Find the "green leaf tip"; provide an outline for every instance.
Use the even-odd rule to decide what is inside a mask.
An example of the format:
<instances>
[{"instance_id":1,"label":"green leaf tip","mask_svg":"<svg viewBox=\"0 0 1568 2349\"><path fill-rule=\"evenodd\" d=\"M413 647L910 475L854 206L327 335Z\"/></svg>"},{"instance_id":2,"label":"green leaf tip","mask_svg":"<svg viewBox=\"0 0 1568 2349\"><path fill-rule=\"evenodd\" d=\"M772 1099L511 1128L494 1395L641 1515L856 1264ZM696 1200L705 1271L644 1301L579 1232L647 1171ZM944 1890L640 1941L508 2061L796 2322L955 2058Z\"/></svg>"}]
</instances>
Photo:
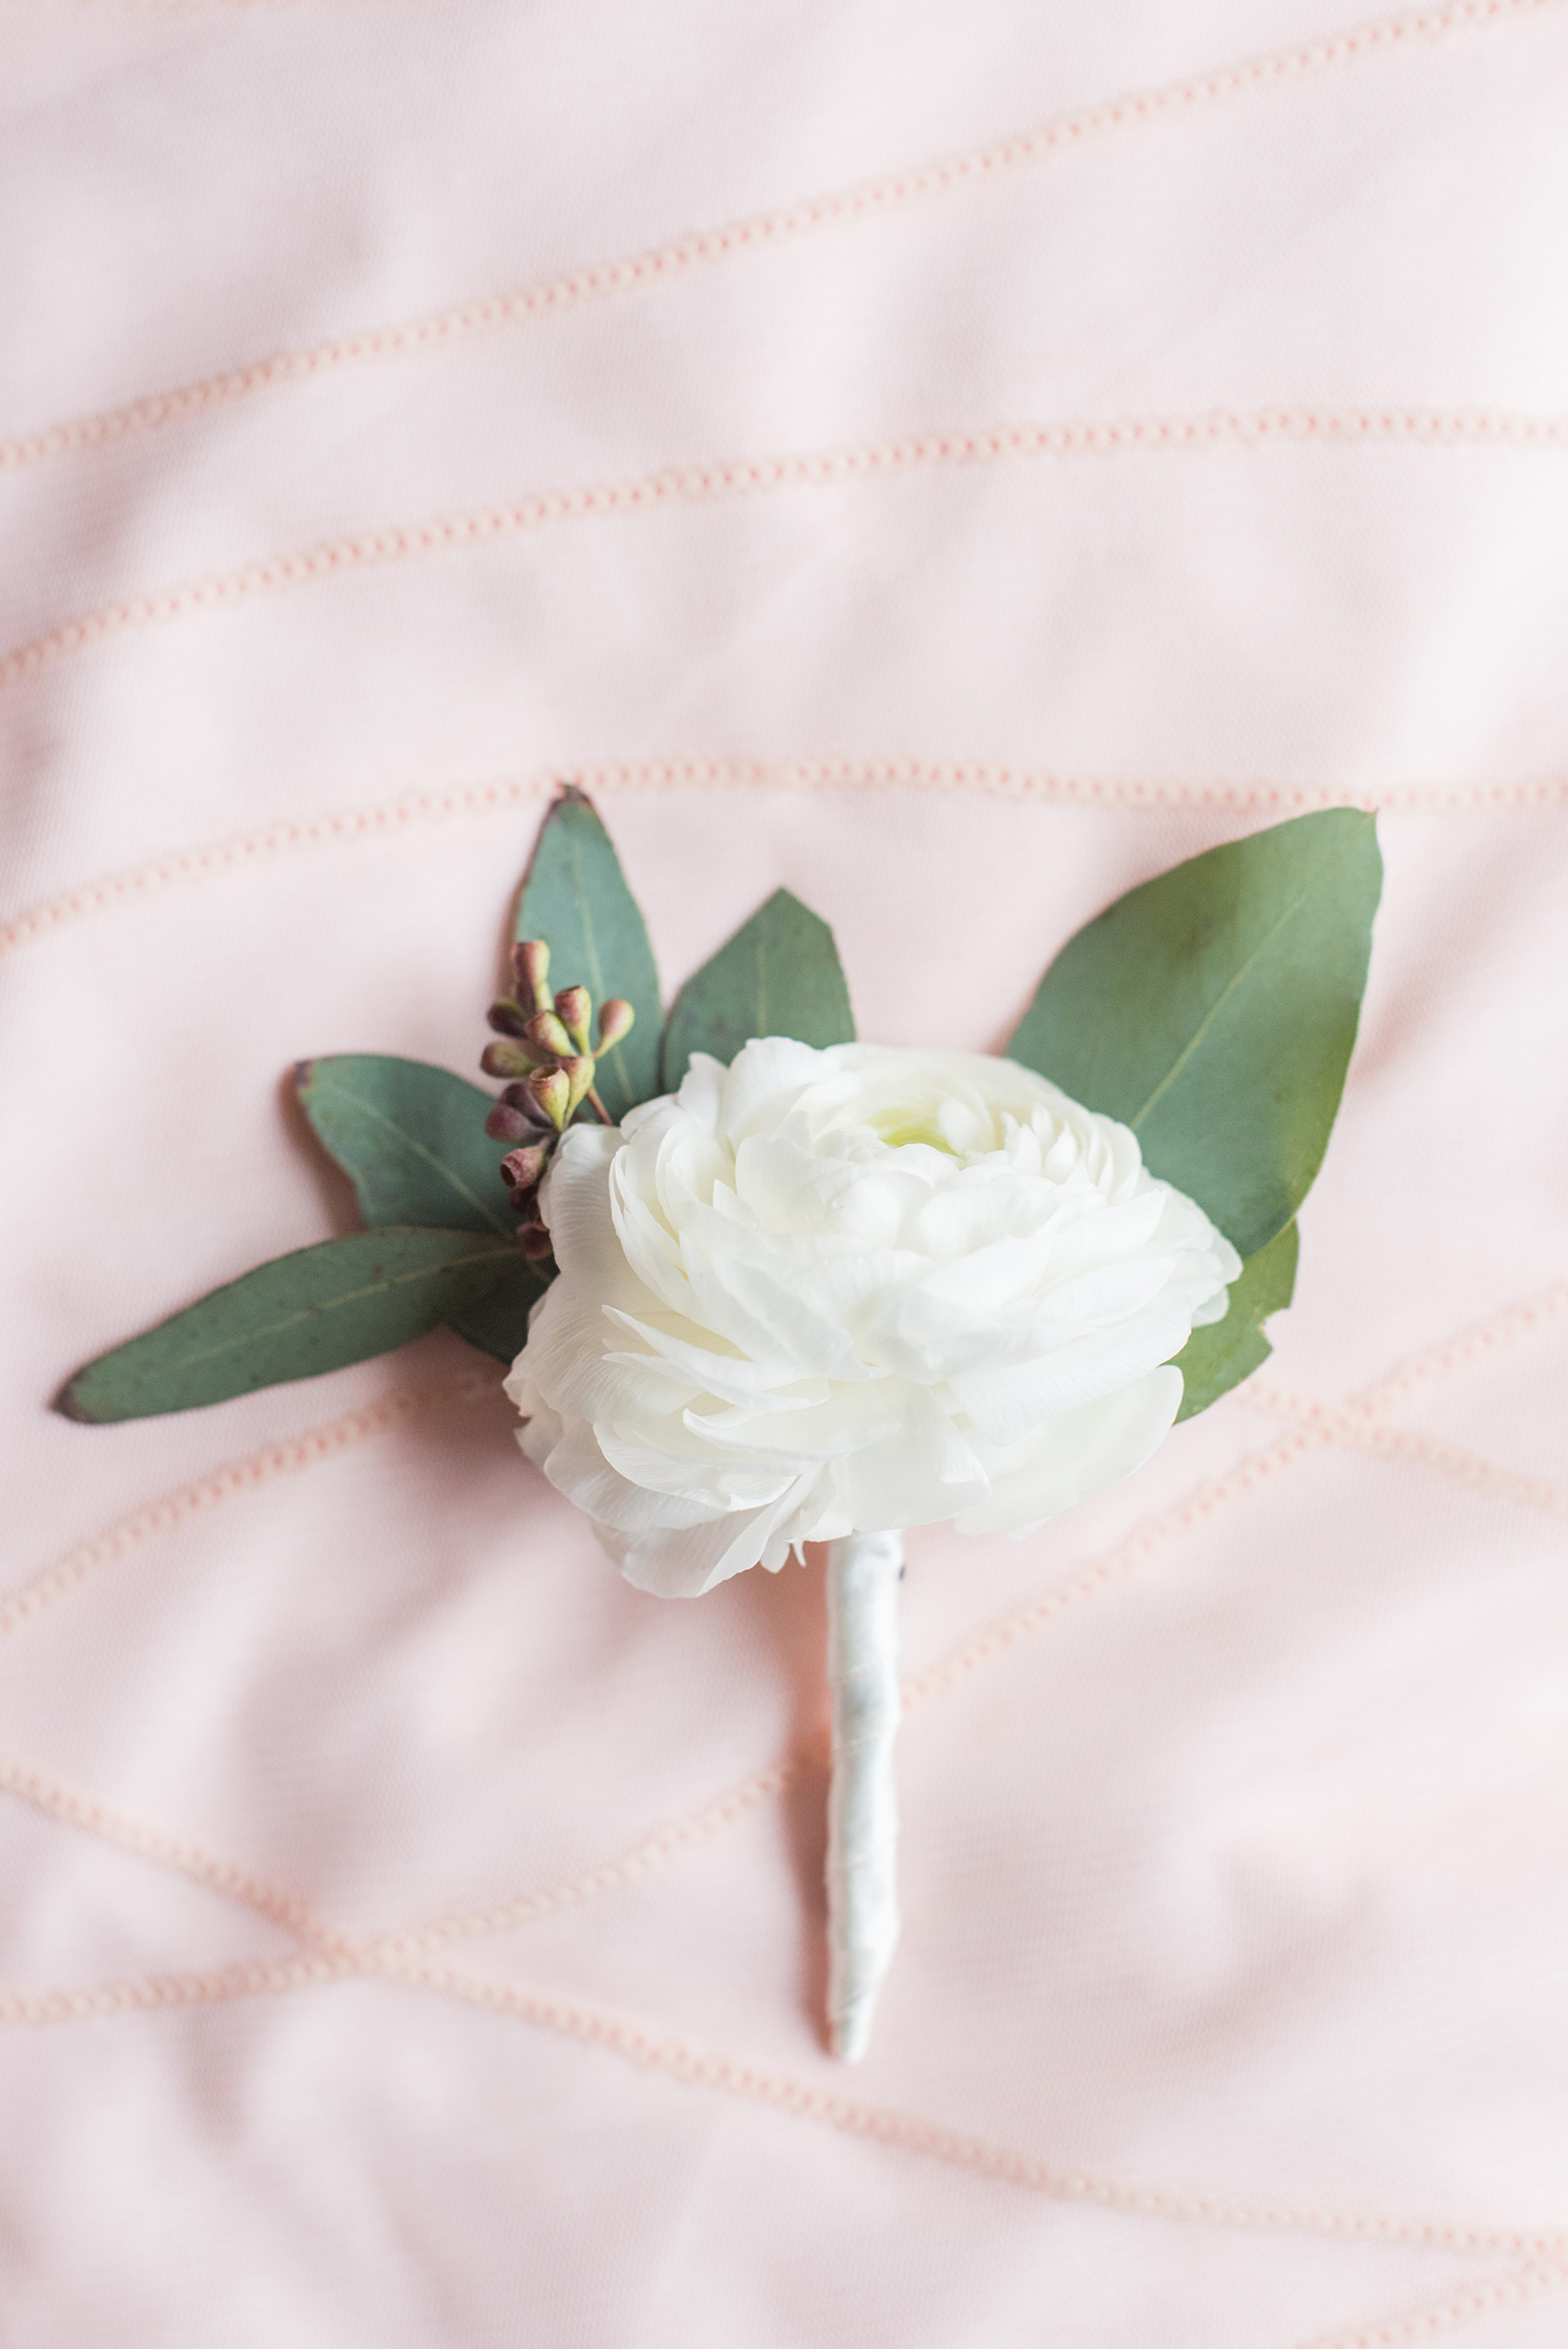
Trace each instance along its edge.
<instances>
[{"instance_id":1,"label":"green leaf tip","mask_svg":"<svg viewBox=\"0 0 1568 2349\"><path fill-rule=\"evenodd\" d=\"M695 1052L703 1051L728 1065L745 1043L758 1036L782 1035L819 1047L855 1040L855 1029L848 988L831 928L789 890L780 887L685 984L672 1011L664 1039L663 1084L667 1092L678 1087Z\"/></svg>"},{"instance_id":2,"label":"green leaf tip","mask_svg":"<svg viewBox=\"0 0 1568 2349\"><path fill-rule=\"evenodd\" d=\"M71 1375L52 1399L50 1408L58 1414L78 1424L89 1425L101 1424L78 1395L77 1389L87 1370L93 1366L89 1365Z\"/></svg>"},{"instance_id":3,"label":"green leaf tip","mask_svg":"<svg viewBox=\"0 0 1568 2349\"><path fill-rule=\"evenodd\" d=\"M1264 1322L1292 1301L1299 1253L1299 1229L1293 1221L1244 1263L1229 1292L1227 1314L1222 1320L1194 1330L1174 1365L1182 1371L1184 1390L1177 1424L1197 1414L1256 1370L1273 1351L1264 1332Z\"/></svg>"},{"instance_id":4,"label":"green leaf tip","mask_svg":"<svg viewBox=\"0 0 1568 2349\"><path fill-rule=\"evenodd\" d=\"M659 1045L663 1016L659 977L643 915L629 888L607 829L586 794L571 783L564 785L544 817L519 896L513 935L518 942L540 938L549 946L551 972L562 986L585 985L596 1003L620 997L633 1005L634 1025L600 1061L596 1084L611 1118L618 1123L629 1109L659 1091Z\"/></svg>"},{"instance_id":5,"label":"green leaf tip","mask_svg":"<svg viewBox=\"0 0 1568 2349\"><path fill-rule=\"evenodd\" d=\"M1151 1170L1197 1199L1245 1258L1253 1256L1292 1220L1319 1169L1335 1119L1357 1028L1383 872L1372 816L1337 807L1305 815L1204 853L1130 891L1072 937L1047 972L1007 1050L1082 1102L1131 1126Z\"/></svg>"},{"instance_id":6,"label":"green leaf tip","mask_svg":"<svg viewBox=\"0 0 1568 2349\"><path fill-rule=\"evenodd\" d=\"M482 1300L499 1282L515 1282L521 1254L512 1239L464 1230L389 1227L306 1246L261 1265L77 1371L55 1397L54 1407L72 1420L101 1425L201 1407L279 1383L313 1377L391 1351Z\"/></svg>"}]
</instances>

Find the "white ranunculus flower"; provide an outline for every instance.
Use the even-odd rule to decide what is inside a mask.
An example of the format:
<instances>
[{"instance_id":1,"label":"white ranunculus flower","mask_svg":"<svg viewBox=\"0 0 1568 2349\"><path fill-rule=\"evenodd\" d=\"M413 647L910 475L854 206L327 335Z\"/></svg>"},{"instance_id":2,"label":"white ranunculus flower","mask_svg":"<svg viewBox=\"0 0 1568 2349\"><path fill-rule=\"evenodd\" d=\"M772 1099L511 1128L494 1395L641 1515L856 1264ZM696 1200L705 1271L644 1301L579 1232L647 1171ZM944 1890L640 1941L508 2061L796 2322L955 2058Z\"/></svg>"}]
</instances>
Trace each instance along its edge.
<instances>
[{"instance_id":1,"label":"white ranunculus flower","mask_svg":"<svg viewBox=\"0 0 1568 2349\"><path fill-rule=\"evenodd\" d=\"M978 1055L767 1039L748 1043L730 1068L698 1055L676 1094L643 1104L617 1129L573 1126L553 1160L541 1201L561 1272L539 1306L506 1389L526 1417L522 1445L559 1490L588 1512L634 1584L667 1595L693 1595L756 1563L776 1570L799 1544L951 1520L961 1531L1024 1532L1143 1463L1173 1423L1183 1388L1172 1362L1195 1325L1221 1318L1241 1258L1192 1199L1146 1172L1134 1135L1014 1062Z\"/></svg>"}]
</instances>

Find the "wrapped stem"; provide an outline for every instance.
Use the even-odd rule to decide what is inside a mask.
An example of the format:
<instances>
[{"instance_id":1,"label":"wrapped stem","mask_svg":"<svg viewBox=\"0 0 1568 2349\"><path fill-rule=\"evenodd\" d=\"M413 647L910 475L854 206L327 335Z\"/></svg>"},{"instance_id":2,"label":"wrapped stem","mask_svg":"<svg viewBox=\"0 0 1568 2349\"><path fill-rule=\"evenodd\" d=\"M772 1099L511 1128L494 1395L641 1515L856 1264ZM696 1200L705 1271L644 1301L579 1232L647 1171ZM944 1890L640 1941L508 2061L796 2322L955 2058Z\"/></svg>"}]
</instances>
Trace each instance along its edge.
<instances>
[{"instance_id":1,"label":"wrapped stem","mask_svg":"<svg viewBox=\"0 0 1568 2349\"><path fill-rule=\"evenodd\" d=\"M899 1935L896 1875L897 1816L893 1750L900 1711L897 1668L897 1591L905 1559L900 1533L854 1534L828 1544L826 1571L828 1675L832 1710L832 1764L826 1871L830 1957L828 2009L833 2052L844 2061L858 2061L867 2049L875 2001Z\"/></svg>"}]
</instances>

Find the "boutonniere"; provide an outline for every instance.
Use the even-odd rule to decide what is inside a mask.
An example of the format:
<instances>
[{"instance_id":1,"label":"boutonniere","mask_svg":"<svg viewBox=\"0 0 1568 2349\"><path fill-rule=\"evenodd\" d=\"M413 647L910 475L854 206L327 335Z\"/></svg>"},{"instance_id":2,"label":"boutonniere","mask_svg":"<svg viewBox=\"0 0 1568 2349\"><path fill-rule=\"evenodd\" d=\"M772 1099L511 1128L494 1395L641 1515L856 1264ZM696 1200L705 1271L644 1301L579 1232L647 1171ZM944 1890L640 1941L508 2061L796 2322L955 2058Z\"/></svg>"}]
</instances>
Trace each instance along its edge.
<instances>
[{"instance_id":1,"label":"boutonniere","mask_svg":"<svg viewBox=\"0 0 1568 2349\"><path fill-rule=\"evenodd\" d=\"M1305 816L1207 852L1129 891L1060 949L1001 1056L859 1043L831 931L781 889L684 986L666 1019L644 923L604 829L586 798L567 788L548 812L518 901L508 992L492 1007L482 1066L500 1095L431 1065L374 1054L303 1062L293 1082L315 1137L353 1182L366 1230L274 1258L82 1368L57 1399L69 1415L94 1424L190 1408L383 1353L442 1323L507 1365L523 1448L640 1590L683 1598L825 1543L833 1747L827 1872L832 2045L858 2058L898 1932L895 1880L897 1597L907 1529L950 1520L963 1532L1022 1535L1141 1465L1177 1422L1205 1409L1265 1359L1265 1323L1294 1293L1298 1210L1324 1159L1356 1031L1382 873L1372 818L1345 808Z\"/></svg>"}]
</instances>

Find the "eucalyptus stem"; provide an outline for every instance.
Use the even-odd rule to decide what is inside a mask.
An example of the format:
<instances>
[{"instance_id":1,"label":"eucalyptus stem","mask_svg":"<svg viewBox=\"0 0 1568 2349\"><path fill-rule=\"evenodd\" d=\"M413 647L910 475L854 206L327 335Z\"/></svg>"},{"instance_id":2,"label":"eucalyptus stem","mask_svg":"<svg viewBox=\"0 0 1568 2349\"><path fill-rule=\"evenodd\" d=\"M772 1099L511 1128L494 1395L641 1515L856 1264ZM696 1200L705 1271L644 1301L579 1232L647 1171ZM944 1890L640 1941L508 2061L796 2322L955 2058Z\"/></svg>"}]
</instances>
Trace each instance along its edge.
<instances>
[{"instance_id":1,"label":"eucalyptus stem","mask_svg":"<svg viewBox=\"0 0 1568 2349\"><path fill-rule=\"evenodd\" d=\"M896 1877L897 1814L893 1751L900 1711L897 1668L897 1592L905 1558L901 1533L854 1534L827 1545L827 1671L832 1710L832 1758L826 1869L830 1966L828 2014L833 2051L841 2060L858 2061L866 2052L876 1999L899 1935Z\"/></svg>"}]
</instances>

